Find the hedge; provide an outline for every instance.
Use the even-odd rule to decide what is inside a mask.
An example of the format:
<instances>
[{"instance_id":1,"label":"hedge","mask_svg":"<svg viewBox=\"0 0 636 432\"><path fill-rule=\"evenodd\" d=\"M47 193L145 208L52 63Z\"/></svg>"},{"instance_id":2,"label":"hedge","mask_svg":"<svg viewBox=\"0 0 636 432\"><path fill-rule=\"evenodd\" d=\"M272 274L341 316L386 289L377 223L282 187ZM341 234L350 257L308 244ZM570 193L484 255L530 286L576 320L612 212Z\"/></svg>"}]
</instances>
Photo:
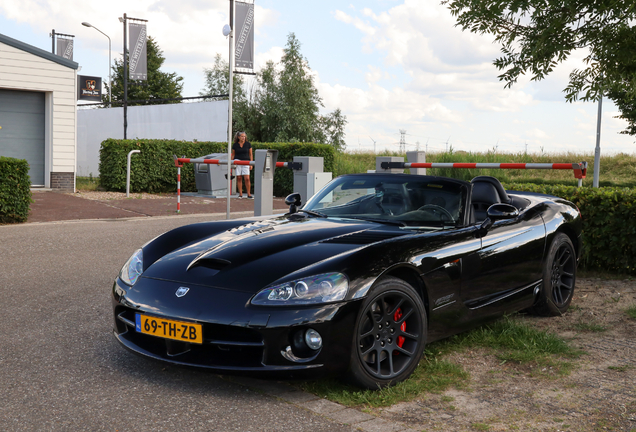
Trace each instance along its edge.
<instances>
[{"instance_id":1,"label":"hedge","mask_svg":"<svg viewBox=\"0 0 636 432\"><path fill-rule=\"evenodd\" d=\"M583 241L584 249L581 263L584 268L624 273L632 275L636 274L636 189L628 188L582 188L563 186L507 183L505 187L510 190L544 193L567 199L577 205L582 214L583 230Z\"/></svg>"},{"instance_id":2,"label":"hedge","mask_svg":"<svg viewBox=\"0 0 636 432\"><path fill-rule=\"evenodd\" d=\"M8 223L25 222L29 216L30 204L32 201L30 188L29 165L27 161L23 160L5 157L0 156L0 223Z\"/></svg>"},{"instance_id":3,"label":"hedge","mask_svg":"<svg viewBox=\"0 0 636 432\"><path fill-rule=\"evenodd\" d=\"M127 140L108 139L102 142L100 150L100 186L110 191L124 191L126 186L126 176L127 154L132 150L141 150L140 154L134 154L131 159L131 190L138 192L175 192L177 178L173 155L195 158L214 153L227 153L227 142L188 142L184 141L147 139ZM278 150L278 161L292 161L294 156L315 156L324 158L324 172L334 172L335 164L335 152L333 147L324 144L306 143L251 143L254 149L271 149ZM285 196L293 191L293 173L290 169L278 168L274 178L274 196ZM196 187L193 164L185 164L181 171L181 191L186 192L195 192ZM251 173L253 185L253 169Z\"/></svg>"}]
</instances>

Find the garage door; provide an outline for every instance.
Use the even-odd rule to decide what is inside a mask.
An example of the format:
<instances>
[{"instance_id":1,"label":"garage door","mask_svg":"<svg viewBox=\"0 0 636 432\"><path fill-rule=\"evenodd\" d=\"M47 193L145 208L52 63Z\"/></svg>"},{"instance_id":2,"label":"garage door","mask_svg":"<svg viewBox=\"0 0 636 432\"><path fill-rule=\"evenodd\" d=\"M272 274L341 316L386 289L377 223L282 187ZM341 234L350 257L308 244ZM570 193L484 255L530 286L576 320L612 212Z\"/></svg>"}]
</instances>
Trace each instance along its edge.
<instances>
[{"instance_id":1,"label":"garage door","mask_svg":"<svg viewBox=\"0 0 636 432\"><path fill-rule=\"evenodd\" d=\"M10 157L27 160L30 166L29 173L32 185L44 185L45 137L45 101L44 93L8 90L0 90L0 155Z\"/></svg>"}]
</instances>

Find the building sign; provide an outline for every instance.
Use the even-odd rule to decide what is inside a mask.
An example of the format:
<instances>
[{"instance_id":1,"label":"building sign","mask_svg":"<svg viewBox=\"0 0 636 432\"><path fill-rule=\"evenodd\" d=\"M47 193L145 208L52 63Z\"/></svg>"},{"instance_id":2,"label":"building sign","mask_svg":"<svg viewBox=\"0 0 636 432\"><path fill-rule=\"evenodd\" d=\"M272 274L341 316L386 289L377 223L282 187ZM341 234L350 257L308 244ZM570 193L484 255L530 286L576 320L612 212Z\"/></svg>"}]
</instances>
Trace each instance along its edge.
<instances>
[{"instance_id":1,"label":"building sign","mask_svg":"<svg viewBox=\"0 0 636 432\"><path fill-rule=\"evenodd\" d=\"M238 73L253 73L254 55L254 4L238 1L236 3L236 27L235 64Z\"/></svg>"},{"instance_id":2,"label":"building sign","mask_svg":"<svg viewBox=\"0 0 636 432\"><path fill-rule=\"evenodd\" d=\"M135 80L147 80L147 50L146 43L147 35L146 24L133 22L130 22L129 27L130 40L129 63L129 78Z\"/></svg>"},{"instance_id":3,"label":"building sign","mask_svg":"<svg viewBox=\"0 0 636 432\"><path fill-rule=\"evenodd\" d=\"M83 100L97 102L102 102L102 81L101 77L97 77L85 76L78 75L78 100Z\"/></svg>"}]
</instances>

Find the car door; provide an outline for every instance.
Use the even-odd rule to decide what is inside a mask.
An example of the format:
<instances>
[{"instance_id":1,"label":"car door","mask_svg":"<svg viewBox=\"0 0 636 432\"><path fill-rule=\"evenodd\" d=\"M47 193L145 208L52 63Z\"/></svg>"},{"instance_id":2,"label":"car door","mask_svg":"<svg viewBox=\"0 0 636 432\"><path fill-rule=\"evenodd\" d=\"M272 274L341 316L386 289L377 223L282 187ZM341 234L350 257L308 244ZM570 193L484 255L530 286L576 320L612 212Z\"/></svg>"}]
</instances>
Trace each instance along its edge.
<instances>
[{"instance_id":1,"label":"car door","mask_svg":"<svg viewBox=\"0 0 636 432\"><path fill-rule=\"evenodd\" d=\"M517 218L505 220L500 220L494 223L487 233L481 237L481 246L478 253L468 258L463 266L461 295L464 302L469 308L474 309L486 306L493 306L497 307L497 303L504 304L507 298L519 293L525 289L531 290L540 280L542 276L542 261L545 245L545 225L540 213L537 209L530 209L521 213Z\"/></svg>"}]
</instances>

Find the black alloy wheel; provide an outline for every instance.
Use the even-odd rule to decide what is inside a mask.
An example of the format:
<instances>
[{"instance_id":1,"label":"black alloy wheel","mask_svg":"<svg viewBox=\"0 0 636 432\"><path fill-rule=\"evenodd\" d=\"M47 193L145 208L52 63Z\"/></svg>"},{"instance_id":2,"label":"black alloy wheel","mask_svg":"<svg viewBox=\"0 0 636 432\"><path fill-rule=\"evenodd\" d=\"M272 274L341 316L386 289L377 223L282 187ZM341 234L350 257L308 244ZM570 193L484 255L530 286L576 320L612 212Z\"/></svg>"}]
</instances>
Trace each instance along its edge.
<instances>
[{"instance_id":1,"label":"black alloy wheel","mask_svg":"<svg viewBox=\"0 0 636 432\"><path fill-rule=\"evenodd\" d=\"M357 323L351 365L351 378L355 384L365 388L374 389L393 385L408 378L416 368L422 355L426 340L426 313L422 300L416 291L403 280L387 276L377 283L362 307Z\"/></svg>"},{"instance_id":2,"label":"black alloy wheel","mask_svg":"<svg viewBox=\"0 0 636 432\"><path fill-rule=\"evenodd\" d=\"M562 233L557 233L551 245L543 270L543 286L536 303L530 310L533 313L544 316L558 316L563 314L568 308L572 300L575 287L576 277L576 257L574 248L571 241L568 236Z\"/></svg>"}]
</instances>

